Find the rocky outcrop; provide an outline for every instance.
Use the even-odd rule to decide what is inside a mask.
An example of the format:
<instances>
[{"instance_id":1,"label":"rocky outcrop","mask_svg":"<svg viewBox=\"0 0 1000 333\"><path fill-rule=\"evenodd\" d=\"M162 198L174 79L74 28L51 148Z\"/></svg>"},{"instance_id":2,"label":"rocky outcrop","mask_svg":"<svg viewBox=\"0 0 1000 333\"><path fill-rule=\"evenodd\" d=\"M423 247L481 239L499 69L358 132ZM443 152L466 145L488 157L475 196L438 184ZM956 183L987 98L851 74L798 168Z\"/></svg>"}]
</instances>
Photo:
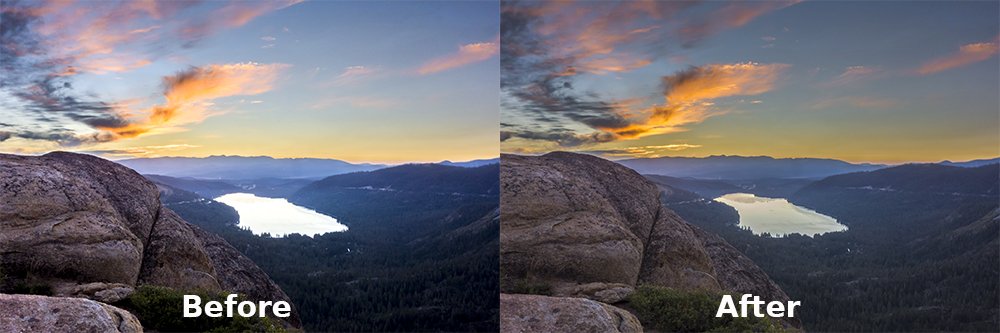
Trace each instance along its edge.
<instances>
[{"instance_id":1,"label":"rocky outcrop","mask_svg":"<svg viewBox=\"0 0 1000 333\"><path fill-rule=\"evenodd\" d=\"M508 274L551 285L559 296L574 296L569 292L581 284L598 283L634 286L639 282L689 289L698 288L719 289L714 268L708 256L686 224L659 204L657 187L637 173L623 166L592 156L568 153L551 153L539 157L501 155L501 263Z\"/></svg>"},{"instance_id":2,"label":"rocky outcrop","mask_svg":"<svg viewBox=\"0 0 1000 333\"><path fill-rule=\"evenodd\" d=\"M98 302L86 299L76 298L52 297L33 295L14 295L0 294L0 331L5 332L102 332L141 333L143 329L136 317L124 310Z\"/></svg>"},{"instance_id":3,"label":"rocky outcrop","mask_svg":"<svg viewBox=\"0 0 1000 333\"><path fill-rule=\"evenodd\" d=\"M222 289L247 295L247 299L252 300L284 301L290 304L294 304L286 294L268 277L266 273L257 266L248 258L233 247L221 237L188 224L193 234L200 242L207 254L216 273L216 278ZM296 327L302 327L298 311L292 311L290 316L282 319Z\"/></svg>"},{"instance_id":4,"label":"rocky outcrop","mask_svg":"<svg viewBox=\"0 0 1000 333\"><path fill-rule=\"evenodd\" d=\"M552 297L533 295L518 295L500 294L500 332L518 333L523 332L556 332L635 333L643 332L642 327L637 318L625 310L599 302L581 298Z\"/></svg>"},{"instance_id":5,"label":"rocky outcrop","mask_svg":"<svg viewBox=\"0 0 1000 333\"><path fill-rule=\"evenodd\" d=\"M501 155L501 265L509 279L525 284L550 286L554 296L585 298L613 303L621 300L638 285L655 285L687 290L721 290L760 295L763 300L787 302L789 298L753 262L720 238L684 221L672 211L661 206L657 187L638 173L622 165L589 155L557 152L539 156ZM502 292L511 292L516 283L505 283ZM800 327L796 317L788 322Z\"/></svg>"},{"instance_id":6,"label":"rocky outcrop","mask_svg":"<svg viewBox=\"0 0 1000 333\"><path fill-rule=\"evenodd\" d=\"M231 247L222 239L184 221L172 211L161 206L157 186L134 171L112 162L88 155L55 152L36 157L0 154L0 266L7 274L51 287L56 296L73 296L113 302L127 295L136 285L149 284L184 290L225 290L248 294L248 300L288 301L288 297L250 260ZM299 328L298 313L294 311L288 322Z\"/></svg>"}]
</instances>

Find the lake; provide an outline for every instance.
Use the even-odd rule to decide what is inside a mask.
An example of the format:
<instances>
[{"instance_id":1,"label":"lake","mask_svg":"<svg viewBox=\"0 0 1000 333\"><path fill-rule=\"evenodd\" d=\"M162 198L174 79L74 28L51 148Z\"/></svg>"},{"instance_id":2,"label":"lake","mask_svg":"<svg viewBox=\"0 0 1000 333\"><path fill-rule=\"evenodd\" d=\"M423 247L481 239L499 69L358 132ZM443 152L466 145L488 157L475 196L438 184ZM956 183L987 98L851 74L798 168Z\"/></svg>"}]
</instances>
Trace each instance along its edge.
<instances>
[{"instance_id":1,"label":"lake","mask_svg":"<svg viewBox=\"0 0 1000 333\"><path fill-rule=\"evenodd\" d=\"M340 232L349 229L345 225L338 223L336 219L307 208L294 205L285 199L265 198L246 193L234 193L224 195L214 199L236 209L240 217L239 226L248 228L255 234L269 233L274 237L281 237L288 234L297 233L308 236L330 232Z\"/></svg>"},{"instance_id":2,"label":"lake","mask_svg":"<svg viewBox=\"0 0 1000 333\"><path fill-rule=\"evenodd\" d=\"M741 193L733 193L716 198L715 201L723 203L733 207L738 211L740 218L739 226L750 229L753 233L759 235L765 232L777 237L793 233L797 233L809 236L831 232L847 230L847 226L840 224L832 217L790 203L784 199L757 197L753 194Z\"/></svg>"}]
</instances>

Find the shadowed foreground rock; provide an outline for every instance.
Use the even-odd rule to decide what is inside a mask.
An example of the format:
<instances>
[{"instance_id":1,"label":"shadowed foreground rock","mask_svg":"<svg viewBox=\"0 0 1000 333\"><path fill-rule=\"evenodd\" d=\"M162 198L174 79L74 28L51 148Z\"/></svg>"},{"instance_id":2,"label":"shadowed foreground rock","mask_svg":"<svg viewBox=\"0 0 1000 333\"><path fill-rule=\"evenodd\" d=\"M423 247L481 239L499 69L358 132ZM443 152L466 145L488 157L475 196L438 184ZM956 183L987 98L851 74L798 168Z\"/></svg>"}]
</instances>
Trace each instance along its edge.
<instances>
[{"instance_id":1,"label":"shadowed foreground rock","mask_svg":"<svg viewBox=\"0 0 1000 333\"><path fill-rule=\"evenodd\" d=\"M643 332L642 327L637 318L625 310L599 302L581 298L552 297L535 295L520 295L500 294L500 318L501 332L550 332L639 333Z\"/></svg>"},{"instance_id":2,"label":"shadowed foreground rock","mask_svg":"<svg viewBox=\"0 0 1000 333\"><path fill-rule=\"evenodd\" d=\"M511 293L517 284L549 287L555 296L580 297L611 303L620 301L638 285L654 285L686 290L723 290L756 295L767 301L787 302L789 298L759 267L719 237L688 223L660 204L658 187L635 171L613 162L589 155L555 152L540 156L501 155L501 267L508 276L502 292ZM792 326L801 327L798 318L783 318Z\"/></svg>"},{"instance_id":3,"label":"shadowed foreground rock","mask_svg":"<svg viewBox=\"0 0 1000 333\"><path fill-rule=\"evenodd\" d=\"M127 311L103 303L81 298L51 297L34 295L14 295L0 294L0 332L104 332L141 333L143 329L137 318Z\"/></svg>"},{"instance_id":4,"label":"shadowed foreground rock","mask_svg":"<svg viewBox=\"0 0 1000 333\"><path fill-rule=\"evenodd\" d=\"M290 301L287 295L253 262L220 238L184 221L172 211L160 205L158 188L138 173L121 165L93 156L55 151L38 157L0 154L0 268L9 275L51 287L56 296L82 297L111 302L122 298L138 285L149 284L184 290L223 290L247 294L250 301ZM292 316L280 319L296 327L302 327L293 304Z\"/></svg>"}]
</instances>

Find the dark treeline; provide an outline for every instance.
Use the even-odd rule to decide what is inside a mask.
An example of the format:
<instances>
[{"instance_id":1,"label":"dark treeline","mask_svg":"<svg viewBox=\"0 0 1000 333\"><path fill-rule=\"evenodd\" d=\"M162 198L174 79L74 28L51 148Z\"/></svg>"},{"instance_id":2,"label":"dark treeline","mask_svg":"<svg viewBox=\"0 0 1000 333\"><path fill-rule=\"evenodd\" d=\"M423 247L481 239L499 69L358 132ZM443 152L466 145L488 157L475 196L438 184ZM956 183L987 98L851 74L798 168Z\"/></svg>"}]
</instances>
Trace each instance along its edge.
<instances>
[{"instance_id":1,"label":"dark treeline","mask_svg":"<svg viewBox=\"0 0 1000 333\"><path fill-rule=\"evenodd\" d=\"M336 184L311 188L292 197L292 201L336 217L350 228L347 232L331 233L309 237L296 234L281 238L254 235L249 231L237 227L238 216L233 208L220 203L209 201L171 204L169 195L162 198L165 203L187 221L220 235L260 266L294 301L307 331L498 331L499 247L498 196L494 194L422 192L419 187L390 191L358 187L366 182L350 182L347 187ZM477 173L457 178L497 182L497 165L472 169L450 168L446 171ZM403 166L384 177L365 173L351 174L385 182L392 177L419 177L427 171L418 166ZM466 187L488 190L493 183ZM438 173L426 181L434 181L448 175ZM448 185L450 191L463 190L460 186Z\"/></svg>"},{"instance_id":2,"label":"dark treeline","mask_svg":"<svg viewBox=\"0 0 1000 333\"><path fill-rule=\"evenodd\" d=\"M802 321L807 331L995 331L998 327L1000 291L1000 230L998 197L989 192L996 187L997 170L995 165L985 170L967 169L952 173L937 167L892 168L881 174L875 172L852 174L859 177L835 176L808 186L789 197L789 201L834 216L850 230L811 237L795 234L784 237L758 236L736 227L739 218L735 209L712 200L690 202L690 192L677 189L661 197L662 201L686 220L721 236L753 260L794 300L802 302ZM899 191L880 190L879 180L898 178L908 181L890 181ZM925 179L923 187L911 179ZM934 179L951 184L933 184Z\"/></svg>"}]
</instances>

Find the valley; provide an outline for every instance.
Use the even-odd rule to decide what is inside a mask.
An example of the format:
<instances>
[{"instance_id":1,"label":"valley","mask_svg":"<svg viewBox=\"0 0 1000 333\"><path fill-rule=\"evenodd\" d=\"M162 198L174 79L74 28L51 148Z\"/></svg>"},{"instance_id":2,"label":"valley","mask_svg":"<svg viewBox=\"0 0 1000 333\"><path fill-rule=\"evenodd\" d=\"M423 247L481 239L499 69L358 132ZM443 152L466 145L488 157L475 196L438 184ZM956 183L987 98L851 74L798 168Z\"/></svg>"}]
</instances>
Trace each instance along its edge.
<instances>
[{"instance_id":1,"label":"valley","mask_svg":"<svg viewBox=\"0 0 1000 333\"><path fill-rule=\"evenodd\" d=\"M970 167L930 164L910 164L871 171L835 175L817 180L705 180L646 175L660 187L662 203L689 222L721 236L755 262L793 299L803 301L802 322L806 331L979 331L996 329L998 321L996 295L1000 294L1000 242L999 164ZM796 232L778 238L739 228L741 216L732 206L708 199L725 193L748 193L775 198L786 198L788 202L832 217L847 226L848 230L809 237Z\"/></svg>"},{"instance_id":2,"label":"valley","mask_svg":"<svg viewBox=\"0 0 1000 333\"><path fill-rule=\"evenodd\" d=\"M269 179L263 180L201 180L148 175L160 188L164 204L186 220L219 235L254 261L289 295L302 317L303 327L309 331L498 331L498 302L495 291L499 288L498 244L499 224L497 212L499 175L497 163L470 168L443 165L411 164L368 172L342 174L315 181ZM257 192L258 200L268 197L279 198L297 206L308 207L346 226L347 231L324 233L296 232L260 234L252 225L249 231L234 208L202 196Z\"/></svg>"}]
</instances>

